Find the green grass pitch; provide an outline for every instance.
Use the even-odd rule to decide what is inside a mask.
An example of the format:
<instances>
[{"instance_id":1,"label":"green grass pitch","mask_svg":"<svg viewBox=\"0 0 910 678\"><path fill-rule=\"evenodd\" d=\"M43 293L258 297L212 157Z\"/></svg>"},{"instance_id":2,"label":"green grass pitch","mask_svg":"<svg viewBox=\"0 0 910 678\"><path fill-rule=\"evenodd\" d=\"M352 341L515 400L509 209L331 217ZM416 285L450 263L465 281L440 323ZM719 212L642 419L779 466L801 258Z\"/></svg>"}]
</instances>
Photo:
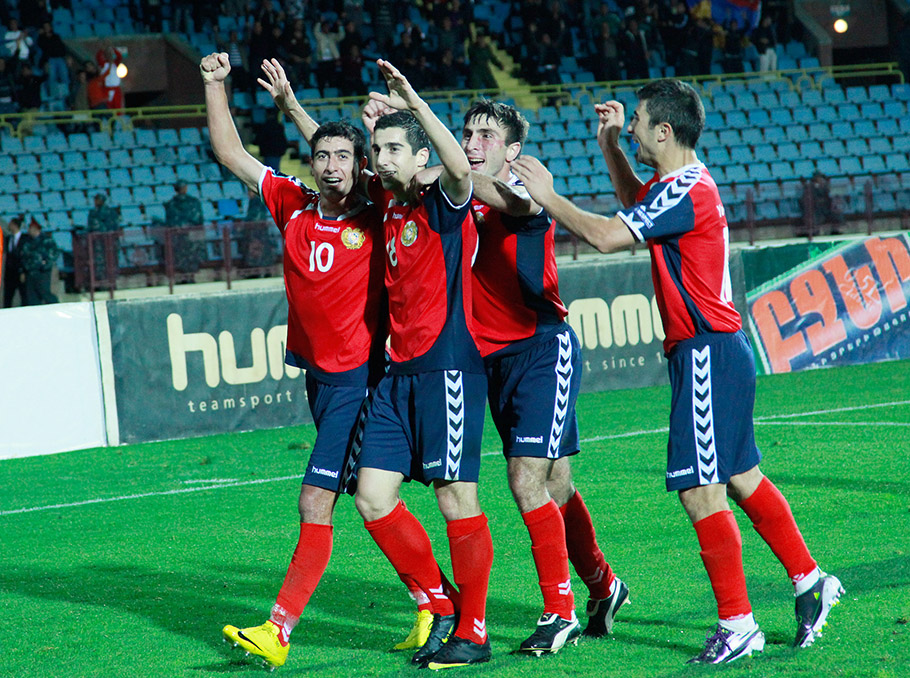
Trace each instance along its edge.
<instances>
[{"instance_id":1,"label":"green grass pitch","mask_svg":"<svg viewBox=\"0 0 910 678\"><path fill-rule=\"evenodd\" d=\"M789 647L795 630L792 589L782 568L739 510L746 573L755 615L769 639L763 655L724 667L686 667L684 661L699 651L716 612L694 534L677 499L663 490L668 389L663 387L585 395L578 401L583 450L573 462L576 483L591 509L606 558L630 587L632 604L622 609L612 638L584 641L551 657L535 659L510 654L532 630L541 607L527 535L509 493L493 427L488 422L480 498L491 523L495 552L486 618L495 656L490 664L454 670L457 675L642 677L693 676L910 677L910 364L906 361L760 378L756 411L758 440L765 456L761 467L787 495L811 551L823 568L839 576L847 590L820 641L799 653ZM221 643L220 630L225 623L246 626L263 623L280 585L297 535L296 501L312 426L70 453L0 462L0 676L17 678L146 677L196 677L263 674L263 669ZM410 628L414 608L390 567L366 533L350 499L343 498L336 513L334 551L330 565L293 636L290 658L277 676L407 676L415 673L406 656L387 652ZM428 489L415 484L404 487L404 498L430 531L439 561L450 572L444 526ZM586 590L578 577L573 579L578 608L583 611Z\"/></svg>"}]
</instances>

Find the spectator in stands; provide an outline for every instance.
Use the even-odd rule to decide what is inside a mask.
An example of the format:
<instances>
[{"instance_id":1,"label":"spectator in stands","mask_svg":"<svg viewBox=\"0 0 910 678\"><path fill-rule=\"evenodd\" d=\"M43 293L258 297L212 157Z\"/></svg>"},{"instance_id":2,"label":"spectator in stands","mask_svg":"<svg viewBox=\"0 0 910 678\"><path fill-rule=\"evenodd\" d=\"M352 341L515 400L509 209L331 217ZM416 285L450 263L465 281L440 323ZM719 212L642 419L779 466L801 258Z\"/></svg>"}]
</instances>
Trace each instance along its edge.
<instances>
[{"instance_id":1,"label":"spectator in stands","mask_svg":"<svg viewBox=\"0 0 910 678\"><path fill-rule=\"evenodd\" d=\"M278 119L278 111L273 108L268 108L263 111L265 117L262 123L256 125L254 129L254 142L258 147L264 165L280 171L281 158L287 150L289 146L284 127Z\"/></svg>"},{"instance_id":2,"label":"spectator in stands","mask_svg":"<svg viewBox=\"0 0 910 678\"><path fill-rule=\"evenodd\" d=\"M21 256L22 276L25 292L25 305L35 305L53 303L57 303L58 299L51 291L51 274L59 253L59 249L50 234L44 233L41 225L33 217L29 225L28 237L24 240Z\"/></svg>"},{"instance_id":3,"label":"spectator in stands","mask_svg":"<svg viewBox=\"0 0 910 678\"><path fill-rule=\"evenodd\" d=\"M7 113L14 113L18 111L18 105L16 99L16 84L11 71L5 58L0 57L0 114Z\"/></svg>"},{"instance_id":4,"label":"spectator in stands","mask_svg":"<svg viewBox=\"0 0 910 678\"><path fill-rule=\"evenodd\" d=\"M106 105L110 109L120 109L124 107L123 91L121 85L121 79L117 72L117 68L123 61L123 57L120 51L112 46L107 39L94 56L98 66L98 71L103 83Z\"/></svg>"},{"instance_id":5,"label":"spectator in stands","mask_svg":"<svg viewBox=\"0 0 910 678\"><path fill-rule=\"evenodd\" d=\"M219 50L228 54L231 67L232 77L232 81L239 89L244 90L249 88L250 81L249 72L246 59L247 51L236 30L231 30L226 41L217 41Z\"/></svg>"},{"instance_id":6,"label":"spectator in stands","mask_svg":"<svg viewBox=\"0 0 910 678\"><path fill-rule=\"evenodd\" d=\"M364 60L358 44L350 43L345 46L341 54L339 88L341 96L354 96L366 94L366 86L363 80L363 72Z\"/></svg>"},{"instance_id":7,"label":"spectator in stands","mask_svg":"<svg viewBox=\"0 0 910 678\"><path fill-rule=\"evenodd\" d=\"M405 16L402 20L400 27L398 29L398 35L402 38L407 34L410 38L412 43L420 49L423 50L426 36L419 26L415 25L410 17L411 16Z\"/></svg>"},{"instance_id":8,"label":"spectator in stands","mask_svg":"<svg viewBox=\"0 0 910 678\"><path fill-rule=\"evenodd\" d=\"M684 43L690 20L688 10L684 0L669 3L671 5L662 18L659 26L666 53L667 63L678 65L680 58L680 52Z\"/></svg>"},{"instance_id":9,"label":"spectator in stands","mask_svg":"<svg viewBox=\"0 0 910 678\"><path fill-rule=\"evenodd\" d=\"M88 233L108 233L112 235L98 236L93 236L92 259L94 263L94 276L96 281L116 277L119 245L119 239L117 233L120 228L120 210L107 204L107 196L101 192L94 196L94 207L89 211L84 231ZM84 243L80 243L79 248L84 252L88 253L88 236L80 232L83 229L77 229L77 237L84 238ZM109 257L112 266L109 272L108 265ZM110 249L110 258L107 254ZM89 279L87 274L84 279Z\"/></svg>"},{"instance_id":10,"label":"spectator in stands","mask_svg":"<svg viewBox=\"0 0 910 678\"><path fill-rule=\"evenodd\" d=\"M441 77L429 89L465 89L467 86L467 68L463 59L460 60L456 59L451 49L445 49L441 54L438 65L437 70Z\"/></svg>"},{"instance_id":11,"label":"spectator in stands","mask_svg":"<svg viewBox=\"0 0 910 678\"><path fill-rule=\"evenodd\" d=\"M282 47L279 51L279 55L289 73L293 76L295 82L301 83L303 87L310 87L310 75L312 71L312 49L303 19L295 19L285 31L282 38ZM234 65L232 61L231 66L233 73Z\"/></svg>"},{"instance_id":12,"label":"spectator in stands","mask_svg":"<svg viewBox=\"0 0 910 678\"><path fill-rule=\"evenodd\" d=\"M829 178L820 171L816 171L811 178L805 185L802 202L804 213L804 224L807 232L811 235L821 233L824 227L830 229L830 233L835 235L840 233L844 222L844 216L840 203L831 196Z\"/></svg>"},{"instance_id":13,"label":"spectator in stands","mask_svg":"<svg viewBox=\"0 0 910 678\"><path fill-rule=\"evenodd\" d=\"M763 15L759 26L752 33L751 39L759 54L759 71L766 72L777 70L777 54L776 50L777 40L776 30L772 18L769 14Z\"/></svg>"},{"instance_id":14,"label":"spectator in stands","mask_svg":"<svg viewBox=\"0 0 910 678\"><path fill-rule=\"evenodd\" d=\"M740 29L738 21L734 18L729 23L727 27L723 29L724 46L723 47L723 69L725 73L740 73L744 72L743 52L744 32Z\"/></svg>"},{"instance_id":15,"label":"spectator in stands","mask_svg":"<svg viewBox=\"0 0 910 678\"><path fill-rule=\"evenodd\" d=\"M45 23L51 21L51 16L49 10L50 6L56 6L59 2L48 3L47 0L19 0L18 5L20 22L23 27L28 28L37 29Z\"/></svg>"},{"instance_id":16,"label":"spectator in stands","mask_svg":"<svg viewBox=\"0 0 910 678\"><path fill-rule=\"evenodd\" d=\"M599 24L600 31L592 45L589 67L593 74L596 81L616 81L622 79L620 60L620 48L611 32L609 21L604 21Z\"/></svg>"},{"instance_id":17,"label":"spectator in stands","mask_svg":"<svg viewBox=\"0 0 910 678\"><path fill-rule=\"evenodd\" d=\"M896 36L896 41L897 61L906 81L910 80L910 10L902 16L902 25Z\"/></svg>"},{"instance_id":18,"label":"spectator in stands","mask_svg":"<svg viewBox=\"0 0 910 678\"><path fill-rule=\"evenodd\" d=\"M539 24L542 33L550 34L551 42L561 54L570 55L574 53L571 33L569 29L568 20L563 11L563 8L559 0L551 0L549 7L544 13L542 23Z\"/></svg>"},{"instance_id":19,"label":"spectator in stands","mask_svg":"<svg viewBox=\"0 0 910 678\"><path fill-rule=\"evenodd\" d=\"M19 294L19 305L25 305L25 290L22 276L23 272L21 264L22 251L28 235L21 231L22 216L10 218L8 225L8 230L4 242L3 285L3 307L8 308L13 306L13 300L17 290Z\"/></svg>"},{"instance_id":20,"label":"spectator in stands","mask_svg":"<svg viewBox=\"0 0 910 678\"><path fill-rule=\"evenodd\" d=\"M62 96L57 94L69 86L69 74L65 57L67 53L65 45L61 37L54 30L52 25L49 21L42 24L37 39L37 45L41 53L39 65L48 77L52 96Z\"/></svg>"},{"instance_id":21,"label":"spectator in stands","mask_svg":"<svg viewBox=\"0 0 910 678\"><path fill-rule=\"evenodd\" d=\"M625 27L620 36L620 40L624 56L624 62L627 79L632 80L645 79L649 78L649 53L645 35L637 19L633 16L628 16L625 22Z\"/></svg>"},{"instance_id":22,"label":"spectator in stands","mask_svg":"<svg viewBox=\"0 0 910 678\"><path fill-rule=\"evenodd\" d=\"M281 28L284 22L283 14L280 9L276 7L271 0L263 0L254 15L255 20L259 21L262 25L263 31L267 34L271 33L273 28L277 27Z\"/></svg>"},{"instance_id":23,"label":"spectator in stands","mask_svg":"<svg viewBox=\"0 0 910 678\"><path fill-rule=\"evenodd\" d=\"M553 85L560 84L560 76L561 54L553 42L549 33L541 32L540 39L539 49L536 56L538 61L537 70L538 75L536 80L540 84L548 84Z\"/></svg>"},{"instance_id":24,"label":"spectator in stands","mask_svg":"<svg viewBox=\"0 0 910 678\"><path fill-rule=\"evenodd\" d=\"M246 268L258 268L272 266L276 261L276 248L270 232L271 218L262 200L256 191L248 189L248 202L247 209L239 228L241 232L238 245L242 260L242 266Z\"/></svg>"},{"instance_id":25,"label":"spectator in stands","mask_svg":"<svg viewBox=\"0 0 910 678\"><path fill-rule=\"evenodd\" d=\"M394 41L394 28L396 24L396 5L395 0L375 0L371 2L372 22L377 49L382 54L387 54L392 46Z\"/></svg>"},{"instance_id":26,"label":"spectator in stands","mask_svg":"<svg viewBox=\"0 0 910 678\"><path fill-rule=\"evenodd\" d=\"M198 197L189 195L187 182L180 180L175 185L175 195L165 203L165 225L174 228L171 239L173 250L174 266L177 271L185 273L193 273L197 271L205 255L204 233L201 228L188 228L203 225L202 204Z\"/></svg>"},{"instance_id":27,"label":"spectator in stands","mask_svg":"<svg viewBox=\"0 0 910 678\"><path fill-rule=\"evenodd\" d=\"M434 35L435 48L441 59L442 55L447 49L451 50L453 58L457 60L460 57L462 61L464 60L465 48L465 37L462 31L453 24L451 16L444 15L438 25L434 23L434 27L433 31Z\"/></svg>"},{"instance_id":28,"label":"spectator in stands","mask_svg":"<svg viewBox=\"0 0 910 678\"><path fill-rule=\"evenodd\" d=\"M141 0L141 9L142 21L149 27L152 32L160 32L162 29L162 0Z\"/></svg>"},{"instance_id":29,"label":"spectator in stands","mask_svg":"<svg viewBox=\"0 0 910 678\"><path fill-rule=\"evenodd\" d=\"M248 48L248 55L249 71L245 74L247 78L246 86L252 90L256 88L256 76L263 61L269 58L274 54L276 47L272 42L272 38L269 32L265 30L263 24L259 21L254 21L252 25Z\"/></svg>"},{"instance_id":30,"label":"spectator in stands","mask_svg":"<svg viewBox=\"0 0 910 678\"><path fill-rule=\"evenodd\" d=\"M14 72L18 70L19 65L28 62L32 51L33 40L25 29L21 29L16 18L11 18L7 24L8 28L4 36L4 41L9 60L10 70Z\"/></svg>"},{"instance_id":31,"label":"spectator in stands","mask_svg":"<svg viewBox=\"0 0 910 678\"><path fill-rule=\"evenodd\" d=\"M479 32L475 37L468 48L468 65L469 69L468 86L472 89L497 89L498 85L491 69L491 64L502 70L502 64L493 52L486 34Z\"/></svg>"},{"instance_id":32,"label":"spectator in stands","mask_svg":"<svg viewBox=\"0 0 910 678\"><path fill-rule=\"evenodd\" d=\"M423 49L420 43L415 43L411 33L403 33L400 37L400 42L395 48L396 60L401 66L400 70L410 79L417 69L418 62L423 54Z\"/></svg>"},{"instance_id":33,"label":"spectator in stands","mask_svg":"<svg viewBox=\"0 0 910 678\"><path fill-rule=\"evenodd\" d=\"M36 111L41 107L42 99L42 84L47 78L45 74L37 75L35 74L31 64L27 63L21 65L20 72L16 85L16 98L21 111Z\"/></svg>"},{"instance_id":34,"label":"spectator in stands","mask_svg":"<svg viewBox=\"0 0 910 678\"><path fill-rule=\"evenodd\" d=\"M333 86L338 74L340 57L338 44L344 37L344 29L335 21L322 20L319 24L314 34L316 45L316 74L317 86L324 97L326 88Z\"/></svg>"},{"instance_id":35,"label":"spectator in stands","mask_svg":"<svg viewBox=\"0 0 910 678\"><path fill-rule=\"evenodd\" d=\"M339 52L343 60L345 54L349 53L351 45L356 45L361 53L366 42L363 35L360 30L355 21L349 19L344 22L344 37L339 43Z\"/></svg>"}]
</instances>

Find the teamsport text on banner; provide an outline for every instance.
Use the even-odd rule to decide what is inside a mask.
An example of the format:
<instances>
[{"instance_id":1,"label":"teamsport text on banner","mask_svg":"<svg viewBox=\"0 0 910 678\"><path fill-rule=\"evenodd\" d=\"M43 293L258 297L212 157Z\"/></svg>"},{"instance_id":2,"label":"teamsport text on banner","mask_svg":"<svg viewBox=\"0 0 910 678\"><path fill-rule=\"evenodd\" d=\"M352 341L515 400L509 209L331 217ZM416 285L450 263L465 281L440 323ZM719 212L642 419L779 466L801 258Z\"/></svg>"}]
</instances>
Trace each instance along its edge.
<instances>
[{"instance_id":1,"label":"teamsport text on banner","mask_svg":"<svg viewBox=\"0 0 910 678\"><path fill-rule=\"evenodd\" d=\"M160 298L138 301L116 301L107 303L121 442L136 442L302 424L311 421L301 369L284 364L287 330L287 305L283 289L273 291L233 292L213 295Z\"/></svg>"},{"instance_id":2,"label":"teamsport text on banner","mask_svg":"<svg viewBox=\"0 0 910 678\"><path fill-rule=\"evenodd\" d=\"M910 297L910 238L905 234L892 237L872 237L843 244L747 294L749 319L762 365L766 373L779 373L817 367L865 363L910 357L910 317L907 310Z\"/></svg>"}]
</instances>

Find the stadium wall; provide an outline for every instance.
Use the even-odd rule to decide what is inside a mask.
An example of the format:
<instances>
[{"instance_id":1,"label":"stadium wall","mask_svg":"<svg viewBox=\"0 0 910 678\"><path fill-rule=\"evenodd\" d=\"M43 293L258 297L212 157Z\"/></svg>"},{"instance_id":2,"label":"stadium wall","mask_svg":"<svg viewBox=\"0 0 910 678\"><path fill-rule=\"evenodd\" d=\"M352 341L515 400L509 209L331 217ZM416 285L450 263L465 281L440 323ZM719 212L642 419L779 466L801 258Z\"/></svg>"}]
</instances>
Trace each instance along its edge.
<instances>
[{"instance_id":1,"label":"stadium wall","mask_svg":"<svg viewBox=\"0 0 910 678\"><path fill-rule=\"evenodd\" d=\"M287 314L283 289L50 305L0 311L0 343L12 348L0 365L0 459L95 447L300 424L310 421L301 371L284 364ZM731 254L731 277L735 300L755 344L759 372L776 372L910 357L910 239L907 234L849 239L841 243L749 248ZM592 391L643 387L667 382L662 345L664 336L655 304L647 254L619 259L595 258L560 265L560 291L585 352L583 390Z\"/></svg>"}]
</instances>

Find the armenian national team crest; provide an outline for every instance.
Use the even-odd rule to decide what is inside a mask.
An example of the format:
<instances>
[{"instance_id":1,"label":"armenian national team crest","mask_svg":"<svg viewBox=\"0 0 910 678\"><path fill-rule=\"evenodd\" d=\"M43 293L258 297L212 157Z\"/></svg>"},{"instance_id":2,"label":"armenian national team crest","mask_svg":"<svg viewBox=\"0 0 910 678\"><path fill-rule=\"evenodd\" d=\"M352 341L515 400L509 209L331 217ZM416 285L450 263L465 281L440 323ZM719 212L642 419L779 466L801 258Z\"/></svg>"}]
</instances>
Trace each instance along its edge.
<instances>
[{"instance_id":1,"label":"armenian national team crest","mask_svg":"<svg viewBox=\"0 0 910 678\"><path fill-rule=\"evenodd\" d=\"M341 232L341 240L346 248L354 250L361 248L365 241L365 234L360 228L348 227Z\"/></svg>"},{"instance_id":2,"label":"armenian national team crest","mask_svg":"<svg viewBox=\"0 0 910 678\"><path fill-rule=\"evenodd\" d=\"M418 229L417 224L413 221L408 221L405 225L401 235L401 241L404 246L411 246L416 241L418 234Z\"/></svg>"}]
</instances>

